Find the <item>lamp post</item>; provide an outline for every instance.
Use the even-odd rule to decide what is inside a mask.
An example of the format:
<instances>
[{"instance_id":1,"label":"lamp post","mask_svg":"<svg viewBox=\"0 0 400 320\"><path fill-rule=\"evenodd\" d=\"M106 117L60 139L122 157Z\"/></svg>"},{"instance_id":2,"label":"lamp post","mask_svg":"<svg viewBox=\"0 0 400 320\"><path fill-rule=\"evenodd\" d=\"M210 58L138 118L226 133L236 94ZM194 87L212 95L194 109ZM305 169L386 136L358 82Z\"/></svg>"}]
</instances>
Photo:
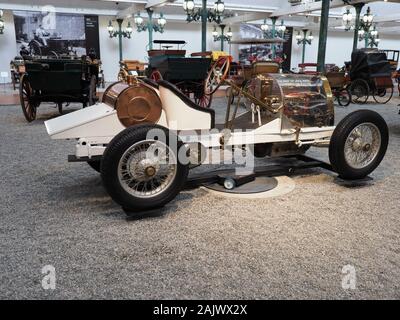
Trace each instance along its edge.
<instances>
[{"instance_id":1,"label":"lamp post","mask_svg":"<svg viewBox=\"0 0 400 320\"><path fill-rule=\"evenodd\" d=\"M376 25L375 25L373 30L371 30L373 24L374 16L371 12L371 11L370 7L368 7L366 12L363 17L360 23L359 32L359 41L365 40L365 47L367 48L369 45L371 39L371 47L373 47L375 43L374 39L378 36L378 32L376 29Z\"/></svg>"},{"instance_id":2,"label":"lamp post","mask_svg":"<svg viewBox=\"0 0 400 320\"><path fill-rule=\"evenodd\" d=\"M360 30L359 35L359 39L360 41L364 40L365 42L365 48L369 47L373 48L374 47L378 47L380 41L378 29L377 31L376 26L375 24L373 28L371 31L372 26L365 30L363 29Z\"/></svg>"},{"instance_id":3,"label":"lamp post","mask_svg":"<svg viewBox=\"0 0 400 320\"><path fill-rule=\"evenodd\" d=\"M280 25L277 28L276 24L277 20L276 16L271 18L272 22L272 27L270 32L269 27L265 18L264 21L262 25L261 24L261 29L263 33L263 37L266 39L274 39L278 37L284 38L286 27L283 20L282 20ZM272 43L272 58L275 59L276 55L276 45Z\"/></svg>"},{"instance_id":4,"label":"lamp post","mask_svg":"<svg viewBox=\"0 0 400 320\"><path fill-rule=\"evenodd\" d=\"M123 19L120 18L116 19L116 20L118 24L118 30L114 30L114 25L113 27L111 19L107 28L110 38L118 37L119 43L119 51L120 61L124 60L123 59L122 46L122 38L126 38L130 39L133 31L133 29L129 21L127 27L124 31L122 28Z\"/></svg>"},{"instance_id":5,"label":"lamp post","mask_svg":"<svg viewBox=\"0 0 400 320\"><path fill-rule=\"evenodd\" d=\"M303 46L302 53L302 62L304 65L305 60L305 56L306 44L311 45L312 42L314 38L311 31L308 35L308 29L303 29L303 34L300 33L300 30L296 36L297 44Z\"/></svg>"},{"instance_id":6,"label":"lamp post","mask_svg":"<svg viewBox=\"0 0 400 320\"><path fill-rule=\"evenodd\" d=\"M164 16L161 12L156 24L153 21L153 10L149 9L147 9L148 17L147 25L143 19L140 15L140 12L135 16L134 21L138 32L148 31L149 33L149 49L152 50L153 46L153 31L163 33L164 31L165 26L167 22Z\"/></svg>"},{"instance_id":7,"label":"lamp post","mask_svg":"<svg viewBox=\"0 0 400 320\"><path fill-rule=\"evenodd\" d=\"M5 23L4 22L1 18L3 17L3 10L0 9L0 34L3 34L4 30Z\"/></svg>"},{"instance_id":8,"label":"lamp post","mask_svg":"<svg viewBox=\"0 0 400 320\"><path fill-rule=\"evenodd\" d=\"M361 11L365 4L363 3L356 3L358 4L354 4L354 5L356 12L356 18L354 30L353 49L353 51L357 49L358 45L359 32L360 28L360 21Z\"/></svg>"},{"instance_id":9,"label":"lamp post","mask_svg":"<svg viewBox=\"0 0 400 320\"><path fill-rule=\"evenodd\" d=\"M194 0L184 0L183 4L183 8L187 15L187 19L186 17L187 22L197 21L201 20L202 24L202 51L205 52L207 48L206 49L207 26L207 22L216 22L217 24L221 24L223 19L223 14L225 10L225 5L223 0L215 0L214 6L212 10L207 9L207 0L202 0L202 7L197 9L196 9L195 5Z\"/></svg>"},{"instance_id":10,"label":"lamp post","mask_svg":"<svg viewBox=\"0 0 400 320\"><path fill-rule=\"evenodd\" d=\"M224 32L226 25L222 24L220 25L219 25L221 29L221 34L218 34L217 27L215 26L212 34L214 39L214 42L219 41L221 42L221 51L224 51L224 42L226 41L229 43L231 40L233 36L233 33L230 26L226 35Z\"/></svg>"}]
</instances>

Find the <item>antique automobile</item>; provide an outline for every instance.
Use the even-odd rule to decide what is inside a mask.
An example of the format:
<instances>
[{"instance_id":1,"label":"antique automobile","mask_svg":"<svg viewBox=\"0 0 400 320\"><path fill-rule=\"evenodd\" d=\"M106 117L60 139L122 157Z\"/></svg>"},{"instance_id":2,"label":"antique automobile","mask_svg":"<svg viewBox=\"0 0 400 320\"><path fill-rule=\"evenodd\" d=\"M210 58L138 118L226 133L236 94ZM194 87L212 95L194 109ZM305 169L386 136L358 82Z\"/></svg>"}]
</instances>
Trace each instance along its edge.
<instances>
[{"instance_id":1,"label":"antique automobile","mask_svg":"<svg viewBox=\"0 0 400 320\"><path fill-rule=\"evenodd\" d=\"M97 97L96 89L98 73L99 73L98 64L90 62L85 59L70 59L66 60L60 59L35 59L25 62L26 73L21 77L20 92L20 100L23 112L25 117L28 122L35 120L37 109L42 102L56 103L61 115L64 103L68 104L73 102L82 103L84 107L95 104Z\"/></svg>"},{"instance_id":2,"label":"antique automobile","mask_svg":"<svg viewBox=\"0 0 400 320\"><path fill-rule=\"evenodd\" d=\"M392 71L390 62L387 59L386 53L380 51L376 49L362 49L353 51L350 72L350 80L351 78L350 91L352 96L353 102L363 104L367 102L370 95L372 95L374 100L378 103L385 104L389 102L393 95L394 87L392 77Z\"/></svg>"},{"instance_id":3,"label":"antique automobile","mask_svg":"<svg viewBox=\"0 0 400 320\"><path fill-rule=\"evenodd\" d=\"M186 183L190 167L201 164L219 164L220 159L212 156L212 152L237 151L242 154L245 146L249 156L253 147L256 157L277 157L303 154L310 146L329 147L329 156L333 169L343 179L361 179L370 174L382 161L388 145L388 128L383 118L374 111L360 110L350 114L334 127L334 109L330 87L326 77L294 74L261 74L251 79L256 89L253 96L238 87L234 88L253 101L254 107L241 115L237 113L239 102L233 106L228 101L225 122L216 124L214 110L198 106L173 84L164 80L155 83L148 79L131 78L129 83L116 83L107 89L101 103L45 122L46 129L52 139L76 139L75 155L69 156L69 161L83 161L100 171L104 186L114 201L122 206L126 212L144 211L163 206L175 198ZM230 58L222 58L213 65L207 77L204 90L208 94L213 94L222 84L235 85L227 80Z\"/></svg>"},{"instance_id":4,"label":"antique automobile","mask_svg":"<svg viewBox=\"0 0 400 320\"><path fill-rule=\"evenodd\" d=\"M128 76L138 76L142 77L145 76L145 69L147 64L143 62L141 62L137 60L122 60L124 61L120 61L120 70L118 74L118 80L126 82L128 80Z\"/></svg>"},{"instance_id":5,"label":"antique automobile","mask_svg":"<svg viewBox=\"0 0 400 320\"><path fill-rule=\"evenodd\" d=\"M19 85L21 76L25 73L25 69L24 60L22 57L15 57L13 61L10 62L10 71L13 88L15 91L18 83Z\"/></svg>"},{"instance_id":6,"label":"antique automobile","mask_svg":"<svg viewBox=\"0 0 400 320\"><path fill-rule=\"evenodd\" d=\"M147 71L147 76L151 79L155 81L165 80L172 83L188 96L194 100L196 104L206 108L210 106L212 97L204 94L204 82L211 65L211 58L196 56L186 57L186 50L181 49L186 43L185 41L163 40L155 40L153 44L158 44L160 48L149 51L149 65ZM176 49L171 48L177 45Z\"/></svg>"}]
</instances>

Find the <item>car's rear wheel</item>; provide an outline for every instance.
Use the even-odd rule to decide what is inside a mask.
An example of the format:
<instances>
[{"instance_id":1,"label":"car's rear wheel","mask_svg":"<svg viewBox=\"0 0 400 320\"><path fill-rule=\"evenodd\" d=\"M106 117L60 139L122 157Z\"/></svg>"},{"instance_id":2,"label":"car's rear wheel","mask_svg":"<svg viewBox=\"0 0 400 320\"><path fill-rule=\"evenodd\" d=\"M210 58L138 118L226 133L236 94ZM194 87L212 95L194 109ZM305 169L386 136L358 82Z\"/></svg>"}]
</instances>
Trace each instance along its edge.
<instances>
[{"instance_id":1,"label":"car's rear wheel","mask_svg":"<svg viewBox=\"0 0 400 320\"><path fill-rule=\"evenodd\" d=\"M359 110L350 114L341 121L337 126L332 136L329 148L329 158L334 170L338 173L341 178L351 180L361 179L367 176L376 169L383 159L387 149L389 136L386 121L377 113L370 110Z\"/></svg>"},{"instance_id":2,"label":"car's rear wheel","mask_svg":"<svg viewBox=\"0 0 400 320\"><path fill-rule=\"evenodd\" d=\"M180 152L181 148L185 148L178 138L167 129L156 125L140 125L125 129L110 142L103 156L101 166L101 175L105 186L112 199L123 207L125 211L133 211L148 210L161 207L173 200L183 187L187 179L188 173L188 164L182 164L177 154L186 156L186 152Z\"/></svg>"},{"instance_id":3,"label":"car's rear wheel","mask_svg":"<svg viewBox=\"0 0 400 320\"><path fill-rule=\"evenodd\" d=\"M358 80L353 81L350 86L350 92L352 99L353 103L361 104L365 104L368 100L370 93L370 89L368 84L365 80L361 79L356 79Z\"/></svg>"},{"instance_id":4,"label":"car's rear wheel","mask_svg":"<svg viewBox=\"0 0 400 320\"><path fill-rule=\"evenodd\" d=\"M373 99L379 104L386 104L392 99L394 91L393 88L389 88L384 88L376 89L375 93L374 91Z\"/></svg>"}]
</instances>

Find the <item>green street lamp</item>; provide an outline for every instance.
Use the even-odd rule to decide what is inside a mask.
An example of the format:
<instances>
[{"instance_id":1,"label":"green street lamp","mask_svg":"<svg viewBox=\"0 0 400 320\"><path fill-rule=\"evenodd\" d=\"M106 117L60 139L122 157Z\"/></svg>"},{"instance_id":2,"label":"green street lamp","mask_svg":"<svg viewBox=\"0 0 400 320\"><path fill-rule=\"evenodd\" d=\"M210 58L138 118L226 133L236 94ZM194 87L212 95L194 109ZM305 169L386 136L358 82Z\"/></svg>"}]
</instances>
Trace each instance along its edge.
<instances>
[{"instance_id":1,"label":"green street lamp","mask_svg":"<svg viewBox=\"0 0 400 320\"><path fill-rule=\"evenodd\" d=\"M365 46L366 48L369 47L373 48L378 46L380 42L379 33L376 27L376 25L374 25L372 29L372 25L369 29L366 30L362 29L359 31L359 41L365 41Z\"/></svg>"},{"instance_id":2,"label":"green street lamp","mask_svg":"<svg viewBox=\"0 0 400 320\"><path fill-rule=\"evenodd\" d=\"M224 43L226 40L229 44L233 36L233 33L230 26L226 35L224 32L226 25L222 24L218 26L221 28L221 34L218 34L217 28L215 25L212 33L214 40L214 42L220 41L221 43L221 51L224 51Z\"/></svg>"},{"instance_id":3,"label":"green street lamp","mask_svg":"<svg viewBox=\"0 0 400 320\"><path fill-rule=\"evenodd\" d=\"M202 0L202 7L197 9L196 9L195 5L194 0L184 0L183 4L183 8L187 15L186 21L190 23L190 22L197 21L201 20L202 26L202 40L201 47L203 52L205 52L207 48L207 22L216 22L217 24L221 24L223 19L223 15L225 10L225 3L221 0L215 0L214 6L211 10L207 8L207 0Z\"/></svg>"},{"instance_id":4,"label":"green street lamp","mask_svg":"<svg viewBox=\"0 0 400 320\"><path fill-rule=\"evenodd\" d=\"M296 36L297 44L303 46L302 58L302 62L304 65L305 59L305 53L306 45L311 45L314 38L311 31L308 35L308 29L303 29L303 34L300 33L300 30Z\"/></svg>"},{"instance_id":5,"label":"green street lamp","mask_svg":"<svg viewBox=\"0 0 400 320\"><path fill-rule=\"evenodd\" d=\"M140 12L135 16L134 21L138 32L148 31L149 33L149 49L152 50L153 46L153 32L157 32L162 33L164 32L167 21L164 16L162 12L160 14L159 18L158 18L156 23L154 23L153 18L153 10L149 9L147 9L148 17L147 23L145 23L143 18L141 17Z\"/></svg>"},{"instance_id":6,"label":"green street lamp","mask_svg":"<svg viewBox=\"0 0 400 320\"><path fill-rule=\"evenodd\" d=\"M5 23L4 22L1 18L3 17L3 10L0 9L0 34L3 34L4 30Z\"/></svg>"},{"instance_id":7,"label":"green street lamp","mask_svg":"<svg viewBox=\"0 0 400 320\"><path fill-rule=\"evenodd\" d=\"M126 38L130 39L133 31L133 29L129 21L128 24L125 30L122 29L122 27L123 19L118 18L116 20L118 24L118 30L115 30L111 20L109 22L107 29L109 33L109 37L112 38L118 37L119 43L119 51L120 61L124 60L123 59L122 46L122 38Z\"/></svg>"}]
</instances>

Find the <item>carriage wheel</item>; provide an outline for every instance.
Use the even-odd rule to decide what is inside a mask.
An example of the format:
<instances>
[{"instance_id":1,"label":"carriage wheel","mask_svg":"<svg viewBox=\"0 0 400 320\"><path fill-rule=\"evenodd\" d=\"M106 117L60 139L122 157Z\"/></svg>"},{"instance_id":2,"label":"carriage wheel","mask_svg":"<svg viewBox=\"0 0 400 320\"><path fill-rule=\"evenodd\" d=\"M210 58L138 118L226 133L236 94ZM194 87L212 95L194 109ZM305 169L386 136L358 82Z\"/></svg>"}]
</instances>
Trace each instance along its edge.
<instances>
[{"instance_id":1,"label":"carriage wheel","mask_svg":"<svg viewBox=\"0 0 400 320\"><path fill-rule=\"evenodd\" d=\"M386 104L392 99L394 91L393 88L383 88L375 90L377 91L373 93L373 99L379 104Z\"/></svg>"},{"instance_id":2,"label":"carriage wheel","mask_svg":"<svg viewBox=\"0 0 400 320\"><path fill-rule=\"evenodd\" d=\"M337 99L340 106L345 107L349 106L349 103L350 105L352 99L351 98L351 94L348 88L342 88L342 89L338 91L337 95Z\"/></svg>"},{"instance_id":3,"label":"carriage wheel","mask_svg":"<svg viewBox=\"0 0 400 320\"><path fill-rule=\"evenodd\" d=\"M231 58L229 57L220 57L214 64L209 72L205 82L204 90L205 94L210 95L211 95L217 91L219 87L223 84L229 73L230 68Z\"/></svg>"},{"instance_id":4,"label":"carriage wheel","mask_svg":"<svg viewBox=\"0 0 400 320\"><path fill-rule=\"evenodd\" d=\"M201 107L205 108L209 108L211 104L212 100L212 96L210 95L202 94L204 95L199 98L195 98L195 103Z\"/></svg>"},{"instance_id":5,"label":"carriage wheel","mask_svg":"<svg viewBox=\"0 0 400 320\"><path fill-rule=\"evenodd\" d=\"M36 110L37 106L33 101L32 99L33 91L29 82L25 75L24 74L21 78L20 83L20 100L23 113L25 117L28 122L31 122L36 119Z\"/></svg>"},{"instance_id":6,"label":"carriage wheel","mask_svg":"<svg viewBox=\"0 0 400 320\"><path fill-rule=\"evenodd\" d=\"M161 81L159 80L163 80L162 74L157 70L153 70L150 76L150 79L156 82Z\"/></svg>"},{"instance_id":7,"label":"carriage wheel","mask_svg":"<svg viewBox=\"0 0 400 320\"><path fill-rule=\"evenodd\" d=\"M50 51L49 54L50 52L50 56L54 56L55 58L59 58L59 55L54 51Z\"/></svg>"},{"instance_id":8,"label":"carriage wheel","mask_svg":"<svg viewBox=\"0 0 400 320\"><path fill-rule=\"evenodd\" d=\"M30 52L31 55L36 56L42 56L41 44L36 40L32 40L29 44Z\"/></svg>"},{"instance_id":9,"label":"carriage wheel","mask_svg":"<svg viewBox=\"0 0 400 320\"><path fill-rule=\"evenodd\" d=\"M365 104L367 101L369 97L370 93L370 89L368 84L365 80L361 79L356 79L358 80L353 81L350 86L350 93L352 97L352 101L355 103L360 104Z\"/></svg>"},{"instance_id":10,"label":"carriage wheel","mask_svg":"<svg viewBox=\"0 0 400 320\"><path fill-rule=\"evenodd\" d=\"M97 85L97 81L96 76L92 75L90 82L89 92L89 96L88 100L89 106L91 106L95 104L97 100L97 90L96 92Z\"/></svg>"}]
</instances>

